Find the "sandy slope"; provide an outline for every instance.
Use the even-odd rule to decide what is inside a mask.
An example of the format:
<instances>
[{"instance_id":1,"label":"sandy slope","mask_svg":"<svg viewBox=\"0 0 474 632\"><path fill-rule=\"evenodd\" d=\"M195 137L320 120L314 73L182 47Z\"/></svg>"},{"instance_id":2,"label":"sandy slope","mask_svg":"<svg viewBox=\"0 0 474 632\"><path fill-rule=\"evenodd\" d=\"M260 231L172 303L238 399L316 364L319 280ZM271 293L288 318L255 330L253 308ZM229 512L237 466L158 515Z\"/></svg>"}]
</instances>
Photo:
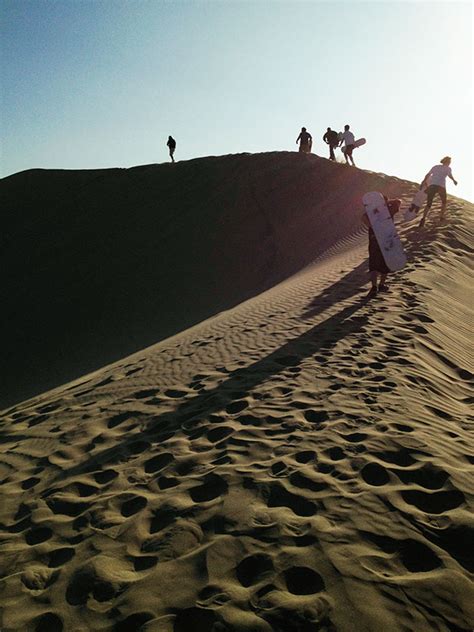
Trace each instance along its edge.
<instances>
[{"instance_id":1,"label":"sandy slope","mask_svg":"<svg viewBox=\"0 0 474 632\"><path fill-rule=\"evenodd\" d=\"M471 630L474 625L473 469L472 424L468 418L472 380L469 295L473 205L451 198L449 204L450 224L439 226L432 222L422 233L409 226L402 230L410 261L405 270L393 276L391 292L366 303L366 235L355 232L306 270L256 298L86 378L5 411L1 428L0 602L2 631L75 631L218 632L409 631L423 632ZM404 203L412 196L405 185Z\"/></svg>"},{"instance_id":2,"label":"sandy slope","mask_svg":"<svg viewBox=\"0 0 474 632\"><path fill-rule=\"evenodd\" d=\"M3 209L0 239L0 267L3 272L1 291L0 330L6 332L2 342L2 353L9 368L0 396L2 408L74 379L179 332L268 289L310 263L324 249L355 230L359 214L354 212L362 194L371 189L394 192L411 184L359 170L351 170L321 158L289 152L202 158L185 162L120 169L80 171L31 170L0 180L0 205Z\"/></svg>"}]
</instances>

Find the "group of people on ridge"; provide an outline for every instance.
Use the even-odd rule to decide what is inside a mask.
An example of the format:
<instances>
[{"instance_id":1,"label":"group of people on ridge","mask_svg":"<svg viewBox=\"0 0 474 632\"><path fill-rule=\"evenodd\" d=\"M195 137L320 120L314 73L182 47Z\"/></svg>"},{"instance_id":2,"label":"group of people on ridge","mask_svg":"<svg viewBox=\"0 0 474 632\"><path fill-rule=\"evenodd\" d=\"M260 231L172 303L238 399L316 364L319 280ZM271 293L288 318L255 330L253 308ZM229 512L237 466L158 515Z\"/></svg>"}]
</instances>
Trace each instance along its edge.
<instances>
[{"instance_id":1,"label":"group of people on ridge","mask_svg":"<svg viewBox=\"0 0 474 632\"><path fill-rule=\"evenodd\" d=\"M355 166L355 163L353 157L353 150L355 146L355 137L348 124L344 125L344 132L339 133L329 127L323 137L323 141L329 145L329 158L332 160L336 160L335 153L335 149L340 146L344 146L344 154L346 163ZM302 127L301 131L296 141L297 145L299 142L299 152L310 153L312 146L312 137L305 127Z\"/></svg>"},{"instance_id":2,"label":"group of people on ridge","mask_svg":"<svg viewBox=\"0 0 474 632\"><path fill-rule=\"evenodd\" d=\"M328 157L332 160L336 160L335 156L334 149L340 146L344 143L344 151L343 151L347 165L350 161L354 167L355 163L353 157L353 151L355 147L355 137L348 124L344 125L344 132L338 133L328 127L326 132L323 137L323 141L329 145L330 156Z\"/></svg>"},{"instance_id":3,"label":"group of people on ridge","mask_svg":"<svg viewBox=\"0 0 474 632\"><path fill-rule=\"evenodd\" d=\"M436 195L441 198L441 209L440 220L444 219L447 201L446 188L446 181L448 177L457 185L451 170L451 157L446 156L426 174L417 191L409 208L405 213L405 218L413 219L423 206L423 214L418 227L423 227ZM371 285L369 296L373 296L378 292L387 291L386 277L390 271L385 261L374 232L365 213L362 219L368 228L369 244L369 270ZM352 154L355 144L355 137L348 124L346 124L343 132L339 133L329 127L323 137L323 141L329 146L329 160L335 160L335 148L342 146L346 162L355 166ZM299 152L306 153L311 153L312 147L312 135L303 126L296 142L299 146ZM400 210L401 200L397 199L389 199L384 195L386 205L392 217ZM167 143L171 160L174 164L174 154L176 147L176 140L169 135ZM380 276L379 285L377 282Z\"/></svg>"}]
</instances>

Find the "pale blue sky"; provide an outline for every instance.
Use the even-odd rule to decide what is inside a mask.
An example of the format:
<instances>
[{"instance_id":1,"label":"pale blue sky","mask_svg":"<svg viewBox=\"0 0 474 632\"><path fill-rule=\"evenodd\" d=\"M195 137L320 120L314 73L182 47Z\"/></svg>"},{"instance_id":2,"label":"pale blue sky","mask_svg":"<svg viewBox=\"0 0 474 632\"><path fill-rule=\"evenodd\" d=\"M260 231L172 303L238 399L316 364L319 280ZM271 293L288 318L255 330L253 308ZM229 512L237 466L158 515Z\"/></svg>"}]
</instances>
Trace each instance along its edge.
<instances>
[{"instance_id":1,"label":"pale blue sky","mask_svg":"<svg viewBox=\"0 0 474 632\"><path fill-rule=\"evenodd\" d=\"M367 137L367 144L353 155L360 167L418 181L446 153L453 157L452 169L460 185L447 184L449 192L472 200L472 69L472 6L470 2L389 1L367 2L231 1L85 0L0 0L2 15L1 38L2 139L1 176L34 167L71 169L128 166L168 161L166 142L169 133L177 139L177 160L209 155L296 149L295 141L302 124L314 135L314 152L327 157L327 150L321 139L327 125L339 130L348 122L357 137Z\"/></svg>"}]
</instances>

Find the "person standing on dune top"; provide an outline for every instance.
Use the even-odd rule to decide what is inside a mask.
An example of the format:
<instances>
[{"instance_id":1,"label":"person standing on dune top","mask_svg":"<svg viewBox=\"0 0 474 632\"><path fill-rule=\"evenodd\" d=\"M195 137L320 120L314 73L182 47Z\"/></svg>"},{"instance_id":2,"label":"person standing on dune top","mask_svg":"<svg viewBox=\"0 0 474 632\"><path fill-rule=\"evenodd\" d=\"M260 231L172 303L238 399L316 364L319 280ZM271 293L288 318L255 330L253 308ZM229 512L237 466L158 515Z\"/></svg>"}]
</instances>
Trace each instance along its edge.
<instances>
[{"instance_id":1,"label":"person standing on dune top","mask_svg":"<svg viewBox=\"0 0 474 632\"><path fill-rule=\"evenodd\" d=\"M176 142L174 138L170 135L168 138L167 145L169 149L169 153L171 160L174 164L175 161L174 158L174 154L176 147Z\"/></svg>"},{"instance_id":2,"label":"person standing on dune top","mask_svg":"<svg viewBox=\"0 0 474 632\"><path fill-rule=\"evenodd\" d=\"M340 141L339 143L341 146L343 142L345 146L343 153L345 157L346 163L349 164L349 158L353 166L355 166L355 163L353 159L352 154L354 148L355 140L354 134L350 131L350 127L347 123L344 128L344 132L341 133Z\"/></svg>"},{"instance_id":3,"label":"person standing on dune top","mask_svg":"<svg viewBox=\"0 0 474 632\"><path fill-rule=\"evenodd\" d=\"M307 131L305 127L302 127L301 131L296 141L297 144L300 143L299 152L307 153L311 153L312 143L312 138L311 134Z\"/></svg>"},{"instance_id":4,"label":"person standing on dune top","mask_svg":"<svg viewBox=\"0 0 474 632\"><path fill-rule=\"evenodd\" d=\"M326 132L323 137L323 141L329 145L329 150L330 154L329 159L332 160L336 160L334 150L338 145L339 141L339 137L337 132L328 127Z\"/></svg>"},{"instance_id":5,"label":"person standing on dune top","mask_svg":"<svg viewBox=\"0 0 474 632\"><path fill-rule=\"evenodd\" d=\"M426 175L421 186L428 184L426 191L427 195L427 200L419 226L420 228L424 226L426 218L430 210L434 197L438 194L441 199L442 204L441 208L440 221L444 219L447 201L446 190L446 178L449 177L457 186L457 182L453 177L450 165L451 163L451 157L447 156L440 160L440 164L435 165Z\"/></svg>"}]
</instances>

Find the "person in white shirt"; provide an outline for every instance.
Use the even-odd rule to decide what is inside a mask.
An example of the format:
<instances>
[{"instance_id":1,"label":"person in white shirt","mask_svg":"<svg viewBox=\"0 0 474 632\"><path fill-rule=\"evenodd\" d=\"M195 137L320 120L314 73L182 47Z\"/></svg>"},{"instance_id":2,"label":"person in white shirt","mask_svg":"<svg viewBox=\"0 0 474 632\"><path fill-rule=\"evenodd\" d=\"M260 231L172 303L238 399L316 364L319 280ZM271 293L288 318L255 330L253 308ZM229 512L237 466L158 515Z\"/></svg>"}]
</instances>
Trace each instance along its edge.
<instances>
[{"instance_id":1,"label":"person in white shirt","mask_svg":"<svg viewBox=\"0 0 474 632\"><path fill-rule=\"evenodd\" d=\"M344 154L345 158L347 164L349 164L349 158L353 166L355 166L355 163L353 159L352 154L354 147L355 139L354 134L350 130L350 126L345 124L344 131L341 135L339 146L344 142L345 148Z\"/></svg>"},{"instance_id":2,"label":"person in white shirt","mask_svg":"<svg viewBox=\"0 0 474 632\"><path fill-rule=\"evenodd\" d=\"M443 220L445 212L447 200L446 191L446 178L449 177L457 186L457 182L453 177L450 165L451 163L451 157L446 156L426 174L421 186L428 184L426 191L427 195L427 201L423 212L423 216L418 227L423 227L428 214L436 194L438 194L442 201L440 220Z\"/></svg>"}]
</instances>

